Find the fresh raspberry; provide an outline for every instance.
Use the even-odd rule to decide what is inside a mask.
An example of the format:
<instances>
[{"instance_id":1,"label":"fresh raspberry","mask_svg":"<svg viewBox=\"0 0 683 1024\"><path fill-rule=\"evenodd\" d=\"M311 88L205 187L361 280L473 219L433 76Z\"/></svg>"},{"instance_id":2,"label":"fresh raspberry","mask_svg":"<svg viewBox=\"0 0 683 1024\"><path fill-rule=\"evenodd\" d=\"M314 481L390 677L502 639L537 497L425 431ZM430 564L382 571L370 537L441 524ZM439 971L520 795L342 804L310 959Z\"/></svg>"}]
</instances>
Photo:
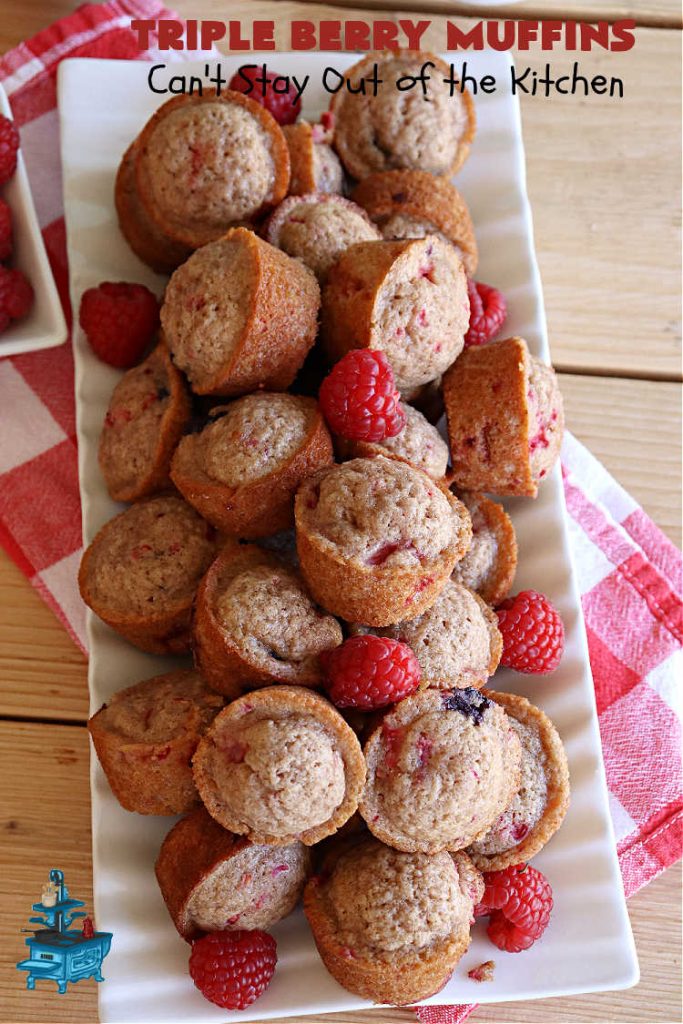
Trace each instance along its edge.
<instances>
[{"instance_id":1,"label":"fresh raspberry","mask_svg":"<svg viewBox=\"0 0 683 1024\"><path fill-rule=\"evenodd\" d=\"M17 153L19 146L19 135L13 121L0 114L0 184L7 182L15 173L17 162Z\"/></svg>"},{"instance_id":2,"label":"fresh raspberry","mask_svg":"<svg viewBox=\"0 0 683 1024\"><path fill-rule=\"evenodd\" d=\"M10 207L4 200L0 199L0 260L6 260L12 255L12 219Z\"/></svg>"},{"instance_id":3,"label":"fresh raspberry","mask_svg":"<svg viewBox=\"0 0 683 1024\"><path fill-rule=\"evenodd\" d=\"M159 326L159 304L152 292L142 285L122 282L115 283L103 282L98 287L89 289L83 294L80 307L79 320L93 350L105 363L120 368L130 368L139 361Z\"/></svg>"},{"instance_id":4,"label":"fresh raspberry","mask_svg":"<svg viewBox=\"0 0 683 1024\"><path fill-rule=\"evenodd\" d=\"M488 936L497 947L508 952L519 952L529 948L543 933L547 927L553 906L553 896L550 884L543 874L531 866L522 864L512 866L500 871L484 873L485 890L481 902L475 909L475 917L489 915Z\"/></svg>"},{"instance_id":5,"label":"fresh raspberry","mask_svg":"<svg viewBox=\"0 0 683 1024\"><path fill-rule=\"evenodd\" d=\"M321 384L319 395L320 405L324 416L333 432L348 440L357 441L378 442L400 433L406 422L405 412L400 403L400 395L395 385L393 372L384 353L378 350L360 349L348 352L333 368Z\"/></svg>"},{"instance_id":6,"label":"fresh raspberry","mask_svg":"<svg viewBox=\"0 0 683 1024\"><path fill-rule=\"evenodd\" d=\"M502 293L495 288L468 278L468 292L470 303L470 320L469 327L464 340L465 347L484 344L495 336L502 326L505 320L507 312L506 302Z\"/></svg>"},{"instance_id":7,"label":"fresh raspberry","mask_svg":"<svg viewBox=\"0 0 683 1024\"><path fill-rule=\"evenodd\" d=\"M266 65L246 65L241 67L231 79L228 86L230 90L242 92L267 109L280 125L293 124L296 120L301 110L301 99L297 95L296 90L288 77L275 74L266 70Z\"/></svg>"},{"instance_id":8,"label":"fresh raspberry","mask_svg":"<svg viewBox=\"0 0 683 1024\"><path fill-rule=\"evenodd\" d=\"M0 331L4 331L9 325L10 321L24 317L30 310L33 303L33 290L31 284L22 272L17 269L9 269L0 265Z\"/></svg>"},{"instance_id":9,"label":"fresh raspberry","mask_svg":"<svg viewBox=\"0 0 683 1024\"><path fill-rule=\"evenodd\" d=\"M370 634L356 636L346 640L342 645L322 654L320 659L327 678L326 687L331 700L338 707L355 707L364 710L373 710L395 703L415 691L419 685L421 673L419 664L411 648L402 642Z\"/></svg>"},{"instance_id":10,"label":"fresh raspberry","mask_svg":"<svg viewBox=\"0 0 683 1024\"><path fill-rule=\"evenodd\" d=\"M244 1009L262 995L272 979L277 962L276 943L272 936L260 930L237 930L229 932L216 932L207 934L193 943L189 964L190 974L196 986L208 1000L225 1009Z\"/></svg>"},{"instance_id":11,"label":"fresh raspberry","mask_svg":"<svg viewBox=\"0 0 683 1024\"><path fill-rule=\"evenodd\" d=\"M498 624L503 640L502 665L527 674L546 674L558 667L564 648L564 626L559 613L544 595L529 589L507 599L497 608Z\"/></svg>"}]
</instances>

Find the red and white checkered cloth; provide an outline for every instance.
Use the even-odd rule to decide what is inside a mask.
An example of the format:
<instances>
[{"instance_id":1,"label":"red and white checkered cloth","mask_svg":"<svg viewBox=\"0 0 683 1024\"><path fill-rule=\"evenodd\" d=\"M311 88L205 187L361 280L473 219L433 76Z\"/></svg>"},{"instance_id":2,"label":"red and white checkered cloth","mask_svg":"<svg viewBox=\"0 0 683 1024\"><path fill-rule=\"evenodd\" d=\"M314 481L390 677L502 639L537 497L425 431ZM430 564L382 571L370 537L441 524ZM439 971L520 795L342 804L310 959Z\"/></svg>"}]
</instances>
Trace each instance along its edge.
<instances>
[{"instance_id":1,"label":"red and white checkered cloth","mask_svg":"<svg viewBox=\"0 0 683 1024\"><path fill-rule=\"evenodd\" d=\"M612 815L626 892L629 896L682 856L683 849L680 758L683 619L680 553L579 442L568 436L561 455L574 559L579 579L596 693ZM0 360L0 542L65 625L76 642L85 650L84 608L77 591L76 575L81 549L81 521L77 469L72 352L68 344L55 349ZM127 26L132 18L171 17L156 0L117 0L103 5L86 5L0 59L0 77L9 95L48 253L68 317L68 283L56 113L56 66L62 58L77 56L131 58L154 56L152 51L141 55ZM430 1024L457 1024L472 1010L471 1006L418 1008L419 1019Z\"/></svg>"}]
</instances>

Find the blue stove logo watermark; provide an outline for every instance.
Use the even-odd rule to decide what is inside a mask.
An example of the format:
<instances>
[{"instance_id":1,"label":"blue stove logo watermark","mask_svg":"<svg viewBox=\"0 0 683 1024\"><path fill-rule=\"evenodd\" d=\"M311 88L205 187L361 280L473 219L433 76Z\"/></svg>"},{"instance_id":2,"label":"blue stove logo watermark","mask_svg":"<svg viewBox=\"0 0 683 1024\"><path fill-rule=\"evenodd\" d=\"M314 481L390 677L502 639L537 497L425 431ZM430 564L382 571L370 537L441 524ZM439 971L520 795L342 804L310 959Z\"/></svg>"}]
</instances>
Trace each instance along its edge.
<instances>
[{"instance_id":1,"label":"blue stove logo watermark","mask_svg":"<svg viewBox=\"0 0 683 1024\"><path fill-rule=\"evenodd\" d=\"M29 923L41 926L35 929L22 929L33 934L24 940L30 951L30 957L16 964L18 970L27 971L26 988L33 991L38 980L55 981L59 995L66 993L68 984L92 977L99 983L104 980L101 970L102 962L110 950L112 933L95 931L91 919L84 912L74 909L86 905L81 900L70 898L62 870L52 869L49 875L49 880L43 887L40 902L33 904L32 910L41 916L29 917ZM83 919L76 928L70 928L74 921L79 918Z\"/></svg>"}]
</instances>

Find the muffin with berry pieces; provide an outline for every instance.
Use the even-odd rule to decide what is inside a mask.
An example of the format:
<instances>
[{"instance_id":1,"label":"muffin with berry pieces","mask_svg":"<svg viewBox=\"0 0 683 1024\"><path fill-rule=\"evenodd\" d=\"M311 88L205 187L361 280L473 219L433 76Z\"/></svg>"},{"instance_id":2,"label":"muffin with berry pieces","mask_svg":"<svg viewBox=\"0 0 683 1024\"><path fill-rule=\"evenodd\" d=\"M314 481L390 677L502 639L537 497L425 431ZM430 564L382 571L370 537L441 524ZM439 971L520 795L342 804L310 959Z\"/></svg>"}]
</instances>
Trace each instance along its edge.
<instances>
[{"instance_id":1,"label":"muffin with berry pieces","mask_svg":"<svg viewBox=\"0 0 683 1024\"><path fill-rule=\"evenodd\" d=\"M519 786L521 755L519 738L502 709L475 688L450 690L426 689L406 698L389 711L364 745L368 776L359 809L371 832L386 844L402 851L432 853L463 850L487 833L511 801Z\"/></svg>"},{"instance_id":2,"label":"muffin with berry pieces","mask_svg":"<svg viewBox=\"0 0 683 1024\"><path fill-rule=\"evenodd\" d=\"M287 846L269 846L255 843L227 831L214 820L202 806L180 820L165 837L155 864L155 871L160 890L176 929L189 943L204 933L240 929L267 929L290 914L298 903L311 868L311 851L299 841Z\"/></svg>"},{"instance_id":3,"label":"muffin with berry pieces","mask_svg":"<svg viewBox=\"0 0 683 1024\"><path fill-rule=\"evenodd\" d=\"M286 846L298 840L309 846L334 833L355 813L365 780L365 763L357 737L334 707L323 696L298 686L277 686L254 691L233 701L218 715L200 743L192 761L195 780L200 796L212 817L230 831L248 837L253 842Z\"/></svg>"},{"instance_id":4,"label":"muffin with berry pieces","mask_svg":"<svg viewBox=\"0 0 683 1024\"><path fill-rule=\"evenodd\" d=\"M324 283L330 268L344 251L355 243L381 239L380 232L360 206L338 195L319 193L312 193L304 196L290 196L282 202L272 214L265 229L265 236L269 243L281 249L289 255L300 259L313 271L320 282Z\"/></svg>"},{"instance_id":5,"label":"muffin with berry pieces","mask_svg":"<svg viewBox=\"0 0 683 1024\"><path fill-rule=\"evenodd\" d=\"M570 795L569 771L564 747L555 727L545 713L524 698L510 693L500 693L486 690L486 696L504 709L512 726L519 738L522 752L520 781L512 801L486 833L469 847L467 852L481 871L498 871L513 865L525 863L538 853L560 827L568 810Z\"/></svg>"},{"instance_id":6,"label":"muffin with berry pieces","mask_svg":"<svg viewBox=\"0 0 683 1024\"><path fill-rule=\"evenodd\" d=\"M219 238L232 226L254 222L278 204L287 194L290 172L288 147L281 129L268 110L243 94L229 90L218 96L214 90L205 90L201 96L194 94L175 97L162 105L148 121L139 136L134 151L135 186L139 200L151 221L171 241L195 249Z\"/></svg>"},{"instance_id":7,"label":"muffin with berry pieces","mask_svg":"<svg viewBox=\"0 0 683 1024\"><path fill-rule=\"evenodd\" d=\"M126 639L143 650L157 654L184 653L189 650L191 610L198 583L219 551L220 541L214 528L207 523L180 497L164 494L138 502L105 524L84 553L79 570L79 589L84 602L105 622Z\"/></svg>"},{"instance_id":8,"label":"muffin with berry pieces","mask_svg":"<svg viewBox=\"0 0 683 1024\"><path fill-rule=\"evenodd\" d=\"M422 413L407 403L402 403L402 408L405 415L405 425L397 435L376 442L358 441L349 442L341 438L335 439L335 446L340 455L344 458L369 457L381 454L404 461L425 472L435 480L441 480L446 476L449 456L448 447L437 429L426 418Z\"/></svg>"},{"instance_id":9,"label":"muffin with berry pieces","mask_svg":"<svg viewBox=\"0 0 683 1024\"><path fill-rule=\"evenodd\" d=\"M447 418L454 482L458 488L470 491L485 491L500 495L536 496L539 484L549 473L558 457L562 441L564 426L563 404L554 369L531 356L524 338L512 337L484 345L467 348L444 376L443 391Z\"/></svg>"},{"instance_id":10,"label":"muffin with berry pieces","mask_svg":"<svg viewBox=\"0 0 683 1024\"><path fill-rule=\"evenodd\" d=\"M299 487L295 503L297 546L302 573L316 602L347 621L382 627L422 613L436 601L458 559L462 557L471 541L471 524L465 507L443 486L409 464L380 455L373 458L353 460L318 472Z\"/></svg>"},{"instance_id":11,"label":"muffin with berry pieces","mask_svg":"<svg viewBox=\"0 0 683 1024\"><path fill-rule=\"evenodd\" d=\"M302 118L293 124L283 126L283 131L289 150L291 172L289 190L291 196L301 196L312 192L342 194L344 190L344 175L342 166L331 145L333 134L330 115L326 114L320 123L311 124Z\"/></svg>"},{"instance_id":12,"label":"muffin with berry pieces","mask_svg":"<svg viewBox=\"0 0 683 1024\"><path fill-rule=\"evenodd\" d=\"M478 250L469 209L462 196L448 178L434 176L425 171L412 169L408 170L389 170L369 175L356 186L352 194L353 201L363 207L380 229L384 238L390 240L421 237L435 235L452 244L460 256L469 277L475 274L478 263Z\"/></svg>"},{"instance_id":13,"label":"muffin with berry pieces","mask_svg":"<svg viewBox=\"0 0 683 1024\"><path fill-rule=\"evenodd\" d=\"M345 251L329 271L322 298L321 337L329 358L335 362L351 349L382 349L391 364L398 388L408 400L418 389L443 373L461 353L469 323L469 302L465 270L453 246L434 235L419 239L357 243Z\"/></svg>"},{"instance_id":14,"label":"muffin with berry pieces","mask_svg":"<svg viewBox=\"0 0 683 1024\"><path fill-rule=\"evenodd\" d=\"M181 670L148 679L118 692L89 720L88 727L96 752L114 794L125 809L143 814L167 815L187 812L200 802L192 775L191 760L200 738L212 720L225 704L224 698L210 690L197 671Z\"/></svg>"},{"instance_id":15,"label":"muffin with berry pieces","mask_svg":"<svg viewBox=\"0 0 683 1024\"><path fill-rule=\"evenodd\" d=\"M457 87L454 92L449 85L450 69L444 61L431 53L415 50L398 50L370 53L345 72L347 88L339 90L332 99L331 110L334 116L334 145L347 172L358 180L376 172L394 169L420 169L434 175L453 176L467 158L476 127L474 104L468 90ZM420 87L407 91L397 88L397 82L405 76L419 76L425 64L430 64L426 97ZM375 65L381 82L374 96L372 87L361 92L361 81L372 73Z\"/></svg>"},{"instance_id":16,"label":"muffin with berry pieces","mask_svg":"<svg viewBox=\"0 0 683 1024\"><path fill-rule=\"evenodd\" d=\"M99 444L99 465L110 495L116 501L133 501L170 487L169 469L172 456L190 416L190 401L181 373L174 367L166 346L161 342L143 363L127 371L116 386L110 400Z\"/></svg>"},{"instance_id":17,"label":"muffin with berry pieces","mask_svg":"<svg viewBox=\"0 0 683 1024\"><path fill-rule=\"evenodd\" d=\"M306 887L303 906L319 952L328 971L347 990L375 1002L399 1005L412 1004L440 990L469 946L474 907L484 893L482 877L465 854L401 852L383 845L374 838L361 836L347 842L332 841L320 873L312 877Z\"/></svg>"},{"instance_id":18,"label":"muffin with berry pieces","mask_svg":"<svg viewBox=\"0 0 683 1024\"><path fill-rule=\"evenodd\" d=\"M472 521L473 537L468 551L454 569L453 578L477 593L489 605L495 606L507 597L512 586L517 566L518 549L515 530L511 519L501 504L493 501L480 492L455 492L467 507Z\"/></svg>"},{"instance_id":19,"label":"muffin with berry pieces","mask_svg":"<svg viewBox=\"0 0 683 1024\"><path fill-rule=\"evenodd\" d=\"M167 287L161 311L161 322L174 363L187 375L193 392L202 395L236 396L261 388L277 391L287 389L294 379L316 337L320 294L316 277L301 261L293 259L244 228L234 228L218 240L199 249L173 274Z\"/></svg>"},{"instance_id":20,"label":"muffin with berry pieces","mask_svg":"<svg viewBox=\"0 0 683 1024\"><path fill-rule=\"evenodd\" d=\"M311 598L298 572L272 554L254 545L231 544L226 546L204 577L197 592L193 628L193 642L195 662L213 688L231 698L246 690L278 683L286 683L312 687L320 685L323 677L320 655L342 643L342 629L335 618L321 611Z\"/></svg>"},{"instance_id":21,"label":"muffin with berry pieces","mask_svg":"<svg viewBox=\"0 0 683 1024\"><path fill-rule=\"evenodd\" d=\"M421 671L421 688L433 687L443 689L482 687L499 666L502 650L502 641L495 614L477 593L450 579L431 607L415 618L374 630L379 635L401 641L409 646L417 657ZM354 634L364 633L367 628L354 625L350 628Z\"/></svg>"},{"instance_id":22,"label":"muffin with berry pieces","mask_svg":"<svg viewBox=\"0 0 683 1024\"><path fill-rule=\"evenodd\" d=\"M281 393L259 391L212 411L210 422L199 432L184 437L176 449L171 466L171 478L184 497L208 521L224 533L248 539L269 535L292 526L294 519L294 494L301 480L334 461L332 441L315 399Z\"/></svg>"},{"instance_id":23,"label":"muffin with berry pieces","mask_svg":"<svg viewBox=\"0 0 683 1024\"><path fill-rule=\"evenodd\" d=\"M120 231L135 254L140 260L158 273L165 274L171 273L188 258L192 251L190 246L171 239L166 233L151 217L140 199L135 180L135 165L139 144L137 138L127 149L118 168L115 184L114 198Z\"/></svg>"}]
</instances>

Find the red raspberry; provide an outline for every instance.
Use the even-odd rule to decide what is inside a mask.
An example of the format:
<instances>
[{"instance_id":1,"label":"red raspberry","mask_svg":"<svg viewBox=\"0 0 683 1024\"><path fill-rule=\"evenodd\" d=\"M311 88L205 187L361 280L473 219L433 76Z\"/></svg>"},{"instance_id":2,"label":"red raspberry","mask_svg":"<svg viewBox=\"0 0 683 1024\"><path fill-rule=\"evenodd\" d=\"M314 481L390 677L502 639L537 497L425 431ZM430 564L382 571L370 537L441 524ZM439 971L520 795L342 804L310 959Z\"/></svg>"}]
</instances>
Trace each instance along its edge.
<instances>
[{"instance_id":1,"label":"red raspberry","mask_svg":"<svg viewBox=\"0 0 683 1024\"><path fill-rule=\"evenodd\" d=\"M33 290L31 284L20 270L16 269L12 270L0 265L0 332L5 330L9 325L11 320L22 318L29 312L33 303Z\"/></svg>"},{"instance_id":2,"label":"red raspberry","mask_svg":"<svg viewBox=\"0 0 683 1024\"><path fill-rule=\"evenodd\" d=\"M159 326L159 304L152 292L142 285L122 282L115 283L103 282L98 287L89 289L82 296L79 315L79 320L93 350L105 363L120 368L130 368L139 361Z\"/></svg>"},{"instance_id":3,"label":"red raspberry","mask_svg":"<svg viewBox=\"0 0 683 1024\"><path fill-rule=\"evenodd\" d=\"M484 344L495 336L502 326L506 318L507 310L505 298L499 290L487 285L468 278L468 291L470 303L470 321L469 328L465 336L465 347Z\"/></svg>"},{"instance_id":4,"label":"red raspberry","mask_svg":"<svg viewBox=\"0 0 683 1024\"><path fill-rule=\"evenodd\" d=\"M12 219L10 207L4 200L0 199L0 260L6 260L12 255Z\"/></svg>"},{"instance_id":5,"label":"red raspberry","mask_svg":"<svg viewBox=\"0 0 683 1024\"><path fill-rule=\"evenodd\" d=\"M262 995L272 979L277 961L276 942L269 934L259 930L237 930L230 932L216 932L208 934L193 943L189 964L190 974L196 986L208 1000L225 1009L244 1009Z\"/></svg>"},{"instance_id":6,"label":"red raspberry","mask_svg":"<svg viewBox=\"0 0 683 1024\"><path fill-rule=\"evenodd\" d=\"M395 703L415 691L419 685L421 673L419 664L411 648L402 642L370 634L356 636L347 640L340 646L322 654L320 659L327 677L326 687L331 700L338 707L355 707L364 710L373 710Z\"/></svg>"},{"instance_id":7,"label":"red raspberry","mask_svg":"<svg viewBox=\"0 0 683 1024\"><path fill-rule=\"evenodd\" d=\"M0 184L7 182L15 173L17 161L17 153L19 146L19 135L13 122L3 115L0 115Z\"/></svg>"},{"instance_id":8,"label":"red raspberry","mask_svg":"<svg viewBox=\"0 0 683 1024\"><path fill-rule=\"evenodd\" d=\"M532 590L528 590L506 600L497 607L498 625L503 638L503 650L501 664L523 673L536 674L546 674L558 667L564 648L564 626L559 613L544 595Z\"/></svg>"},{"instance_id":9,"label":"red raspberry","mask_svg":"<svg viewBox=\"0 0 683 1024\"><path fill-rule=\"evenodd\" d=\"M324 416L333 432L348 440L357 441L377 442L398 435L405 425L407 417L400 403L400 393L396 390L393 372L383 351L360 349L348 352L333 368L321 384L319 395L320 405Z\"/></svg>"},{"instance_id":10,"label":"red raspberry","mask_svg":"<svg viewBox=\"0 0 683 1024\"><path fill-rule=\"evenodd\" d=\"M229 89L243 93L267 109L281 126L295 122L300 112L301 102L292 83L288 84L286 76L277 75L266 70L266 65L246 65L241 67L229 82Z\"/></svg>"},{"instance_id":11,"label":"red raspberry","mask_svg":"<svg viewBox=\"0 0 683 1024\"><path fill-rule=\"evenodd\" d=\"M504 870L484 873L485 891L481 902L475 909L475 916L489 915L488 936L497 947L508 952L519 952L529 948L543 933L547 927L553 906L552 888L544 875L532 866L522 864L509 867Z\"/></svg>"}]
</instances>

